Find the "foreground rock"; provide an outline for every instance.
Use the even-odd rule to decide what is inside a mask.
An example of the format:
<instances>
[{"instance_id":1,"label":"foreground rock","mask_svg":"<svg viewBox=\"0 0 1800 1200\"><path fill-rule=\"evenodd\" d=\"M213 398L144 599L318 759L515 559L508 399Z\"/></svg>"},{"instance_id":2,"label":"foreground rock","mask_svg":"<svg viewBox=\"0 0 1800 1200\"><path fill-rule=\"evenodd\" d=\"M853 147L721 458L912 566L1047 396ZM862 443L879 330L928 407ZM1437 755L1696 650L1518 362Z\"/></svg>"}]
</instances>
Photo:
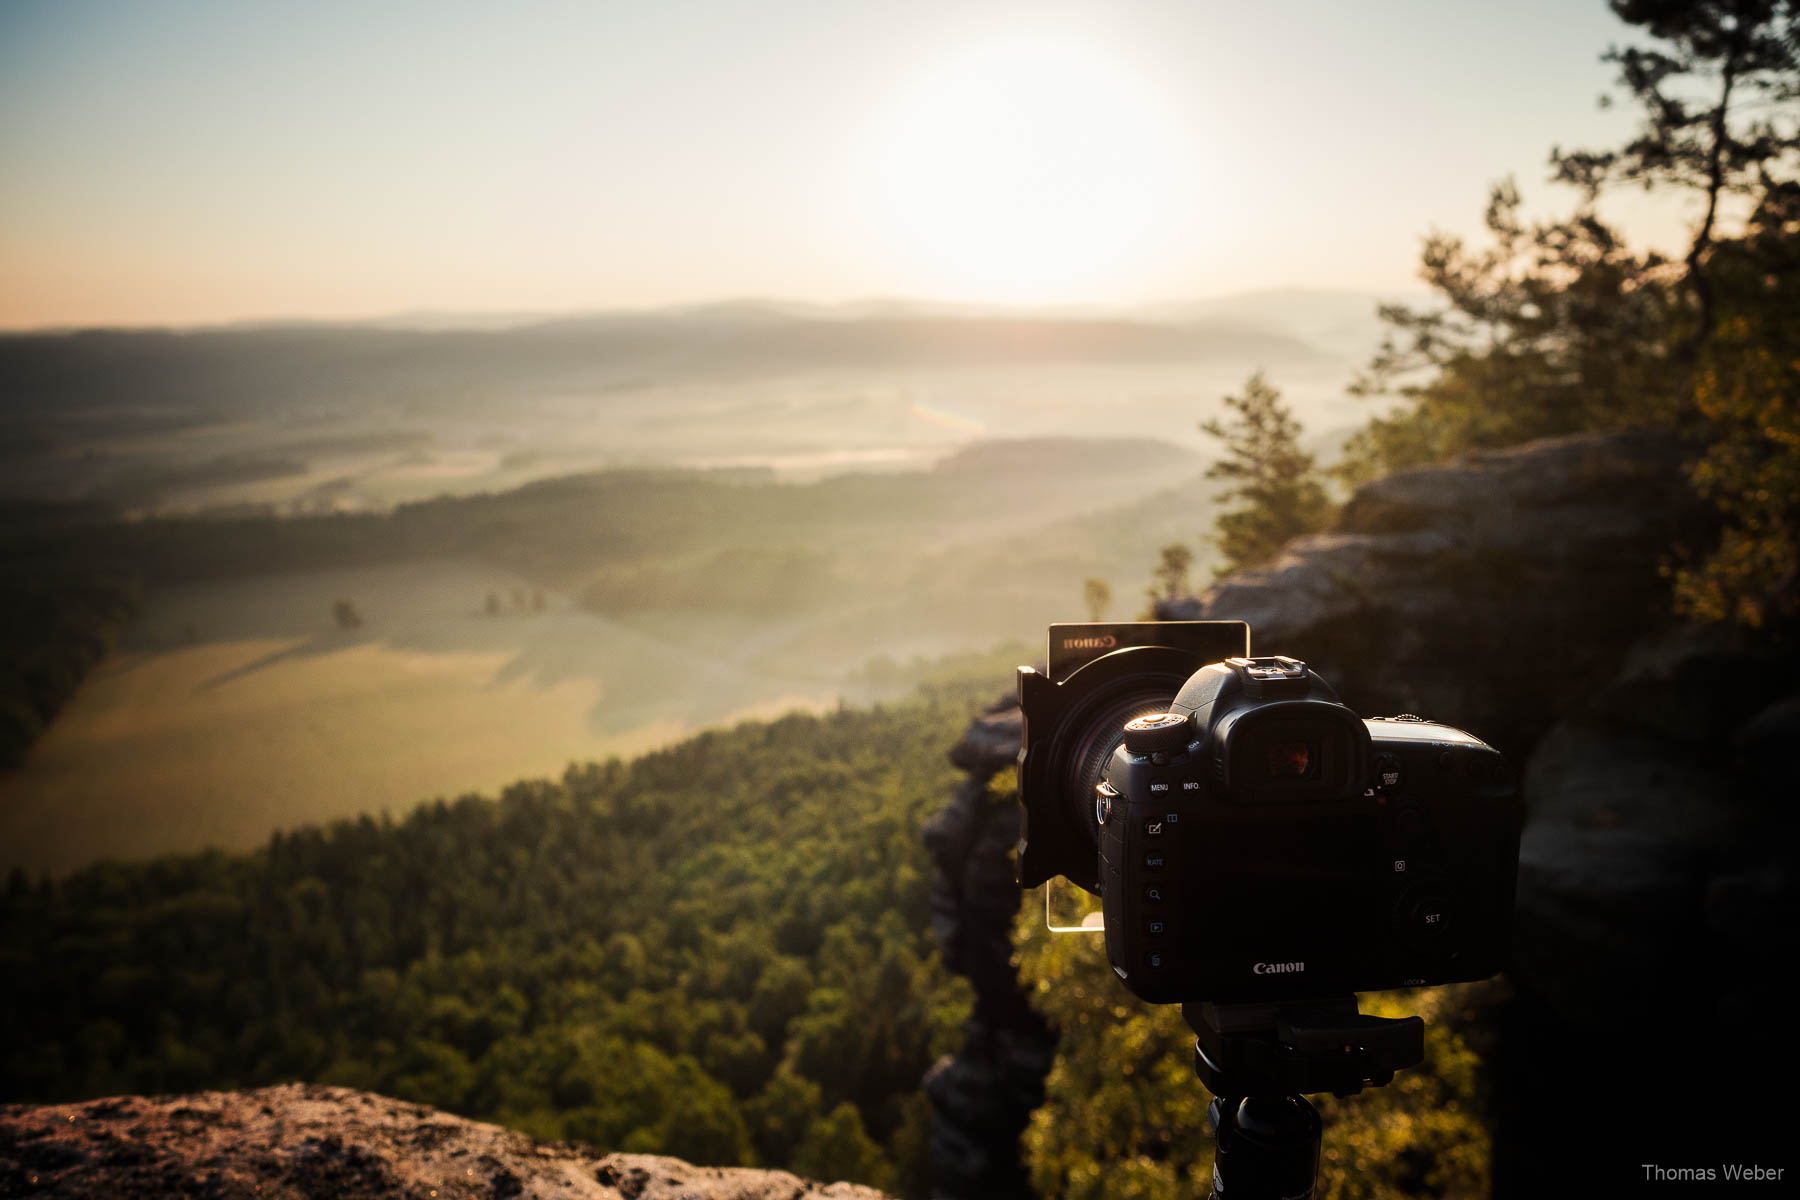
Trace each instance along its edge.
<instances>
[{"instance_id":1,"label":"foreground rock","mask_svg":"<svg viewBox=\"0 0 1800 1200\"><path fill-rule=\"evenodd\" d=\"M854 1184L819 1185L779 1171L699 1167L661 1156L598 1153L577 1144L539 1142L525 1135L430 1109L348 1089L294 1084L243 1092L170 1097L122 1097L71 1105L0 1108L0 1195L85 1198L192 1197L216 1200L510 1200L514 1197L631 1200L882 1200L882 1193Z\"/></svg>"}]
</instances>

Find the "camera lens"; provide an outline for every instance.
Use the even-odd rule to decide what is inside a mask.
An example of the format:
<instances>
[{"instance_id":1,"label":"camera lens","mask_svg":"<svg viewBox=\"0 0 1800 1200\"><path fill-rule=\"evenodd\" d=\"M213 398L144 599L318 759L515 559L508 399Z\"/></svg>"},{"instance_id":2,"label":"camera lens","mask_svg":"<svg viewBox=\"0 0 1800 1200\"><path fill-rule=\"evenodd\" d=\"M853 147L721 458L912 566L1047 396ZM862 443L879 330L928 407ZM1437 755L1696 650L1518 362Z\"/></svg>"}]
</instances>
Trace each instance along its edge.
<instances>
[{"instance_id":1,"label":"camera lens","mask_svg":"<svg viewBox=\"0 0 1800 1200\"><path fill-rule=\"evenodd\" d=\"M1137 644L1112 649L1076 666L1065 679L1053 682L1031 668L1021 668L1018 676L1025 729L1019 776L1023 823L1020 840L1019 881L1031 888L1058 874L1093 893L1100 891L1100 830L1096 815L1095 790L1114 754L1126 740L1125 724L1139 717L1166 717L1179 691L1208 662L1189 649L1163 644ZM1184 747L1191 739L1192 723L1176 722L1169 732ZM1216 628L1242 640L1242 626L1225 621ZM1143 636L1153 636L1159 629L1150 625ZM1206 630L1214 630L1213 623L1195 623Z\"/></svg>"}]
</instances>

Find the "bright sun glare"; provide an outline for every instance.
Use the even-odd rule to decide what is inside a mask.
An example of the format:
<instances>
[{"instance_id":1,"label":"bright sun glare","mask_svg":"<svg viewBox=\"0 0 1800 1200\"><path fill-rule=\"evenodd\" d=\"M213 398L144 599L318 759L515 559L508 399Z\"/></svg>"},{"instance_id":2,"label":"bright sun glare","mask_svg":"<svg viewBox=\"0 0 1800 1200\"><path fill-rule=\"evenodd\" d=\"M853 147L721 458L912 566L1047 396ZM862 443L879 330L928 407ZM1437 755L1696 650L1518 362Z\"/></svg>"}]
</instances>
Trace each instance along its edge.
<instances>
[{"instance_id":1,"label":"bright sun glare","mask_svg":"<svg viewBox=\"0 0 1800 1200\"><path fill-rule=\"evenodd\" d=\"M919 78L897 106L881 167L886 200L911 252L952 292L969 299L1038 302L1074 299L1113 281L1147 240L1175 178L1182 150L1145 81L1101 50L1072 38L1017 37L970 47Z\"/></svg>"}]
</instances>

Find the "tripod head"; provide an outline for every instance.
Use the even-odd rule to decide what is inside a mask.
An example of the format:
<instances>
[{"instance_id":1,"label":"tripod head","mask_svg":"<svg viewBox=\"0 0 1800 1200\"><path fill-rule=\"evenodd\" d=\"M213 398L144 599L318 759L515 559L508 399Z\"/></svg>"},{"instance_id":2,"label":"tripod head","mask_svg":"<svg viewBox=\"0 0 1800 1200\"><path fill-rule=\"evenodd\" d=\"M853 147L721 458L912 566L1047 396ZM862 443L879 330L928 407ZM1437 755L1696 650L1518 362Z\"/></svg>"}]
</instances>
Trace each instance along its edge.
<instances>
[{"instance_id":1,"label":"tripod head","mask_svg":"<svg viewBox=\"0 0 1800 1200\"><path fill-rule=\"evenodd\" d=\"M1389 1083L1396 1071L1418 1064L1423 1058L1423 1021L1418 1016L1394 1019L1361 1014L1355 996L1282 1004L1215 1005L1210 1003L1183 1004L1182 1014L1196 1034L1196 1074L1214 1095L1306 1094L1328 1092L1342 1097Z\"/></svg>"},{"instance_id":2,"label":"tripod head","mask_svg":"<svg viewBox=\"0 0 1800 1200\"><path fill-rule=\"evenodd\" d=\"M1312 1196L1316 1183L1323 1128L1317 1113L1303 1094L1325 1092L1346 1096L1391 1082L1394 1073L1423 1059L1423 1021L1416 1016L1389 1020L1360 1013L1355 995L1319 1001L1245 1005L1183 1004L1183 1015L1196 1034L1195 1072L1214 1097L1207 1116L1217 1142L1213 1186L1214 1197L1275 1197L1290 1200Z\"/></svg>"}]
</instances>

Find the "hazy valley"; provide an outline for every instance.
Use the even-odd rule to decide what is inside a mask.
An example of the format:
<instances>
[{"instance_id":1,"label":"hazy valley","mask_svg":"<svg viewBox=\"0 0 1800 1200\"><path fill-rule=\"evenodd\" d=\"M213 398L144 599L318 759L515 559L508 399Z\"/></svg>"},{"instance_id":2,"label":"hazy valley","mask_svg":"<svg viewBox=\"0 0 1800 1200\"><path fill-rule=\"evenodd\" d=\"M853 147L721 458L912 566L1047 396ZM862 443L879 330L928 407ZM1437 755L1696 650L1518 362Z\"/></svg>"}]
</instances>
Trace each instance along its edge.
<instances>
[{"instance_id":1,"label":"hazy valley","mask_svg":"<svg viewBox=\"0 0 1800 1200\"><path fill-rule=\"evenodd\" d=\"M1373 299L1299 295L1121 320L1071 316L1021 318L897 308L813 311L762 305L448 329L280 327L175 333L99 332L0 339L11 495L7 566L13 592L33 596L97 574L142 585L136 616L17 768L0 775L0 866L58 872L99 856L132 857L206 845L247 847L294 823L391 810L608 755L630 755L742 717L894 698L934 675L978 670L1002 686L1013 663L1033 657L1049 620L1080 619L1083 579L1106 580L1114 618L1134 615L1161 545L1200 542L1212 516L1200 419L1259 366L1285 388L1321 447L1366 414L1342 395L1354 345L1373 341Z\"/></svg>"}]
</instances>

